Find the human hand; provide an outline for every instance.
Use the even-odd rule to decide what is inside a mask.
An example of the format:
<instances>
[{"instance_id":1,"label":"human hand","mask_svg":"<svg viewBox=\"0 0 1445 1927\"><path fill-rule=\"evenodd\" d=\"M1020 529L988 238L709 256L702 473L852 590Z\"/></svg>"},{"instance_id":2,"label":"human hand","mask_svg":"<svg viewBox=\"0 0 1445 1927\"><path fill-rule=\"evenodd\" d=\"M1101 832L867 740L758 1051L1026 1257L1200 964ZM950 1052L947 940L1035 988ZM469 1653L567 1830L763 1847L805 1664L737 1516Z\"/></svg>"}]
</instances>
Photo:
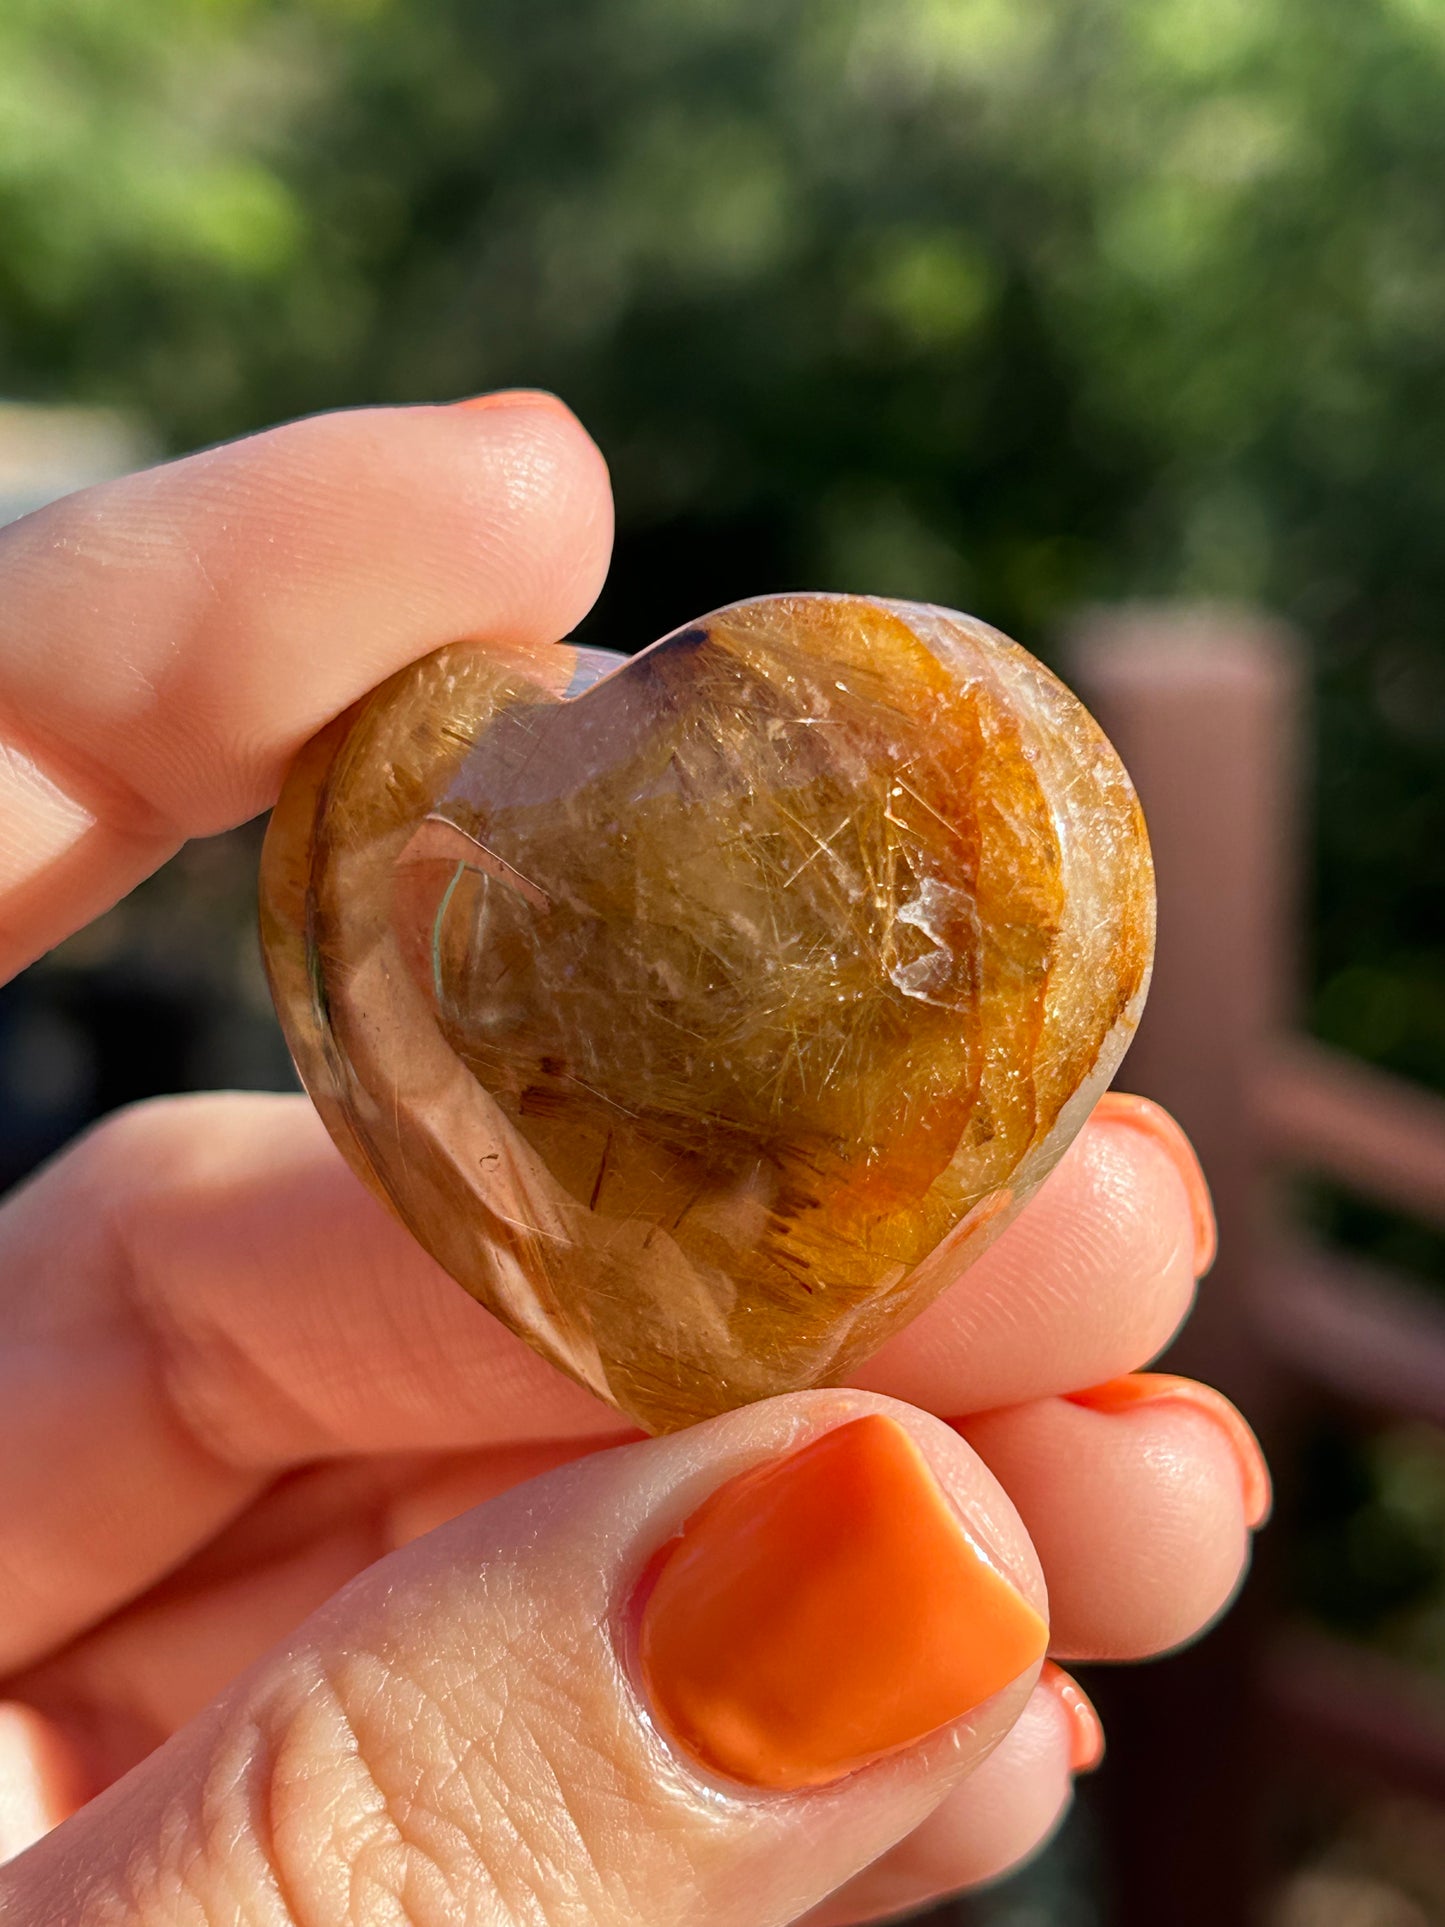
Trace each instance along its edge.
<instances>
[{"instance_id":1,"label":"human hand","mask_svg":"<svg viewBox=\"0 0 1445 1927\"><path fill-rule=\"evenodd\" d=\"M1236 1588L1268 1483L1243 1423L1215 1395L1170 1379L1107 1386L1157 1354L1184 1317L1213 1240L1205 1188L1183 1138L1153 1107L1109 1098L1025 1214L957 1284L871 1361L857 1388L774 1399L665 1439L643 1441L479 1310L361 1189L302 1098L225 1096L168 1100L118 1115L85 1138L0 1210L0 1793L12 1836L64 1822L0 1873L15 1927L66 1921L181 1927L495 1923L842 1923L884 1915L1002 1870L1049 1831L1092 1744L1088 1716L1033 1660L971 1708L958 1701L955 1660L1002 1667L1027 1610L961 1546L955 1516L1024 1601L1047 1613L1058 1658L1136 1659L1193 1637ZM604 576L612 515L602 459L570 414L547 397L499 396L482 406L364 411L309 421L76 496L0 533L0 964L12 972L114 900L179 845L265 808L296 748L329 717L403 663L460 634L546 645L581 618ZM737 1787L658 1733L630 1657L639 1583L652 1558L711 1494L753 1466L819 1464L810 1443L867 1414L847 1477L891 1494L876 1542L853 1514L862 1576L789 1564L785 1497L732 1487L795 1598L859 1628L842 1650L788 1651L782 1625L746 1625L808 1688L794 1742L825 1776L838 1723L866 1738L889 1691L910 1710L913 1742L828 1783L781 1790ZM864 1638L862 1586L978 1608L940 1619L944 1648ZM736 1607L750 1561L735 1532L721 1549L714 1507L710 1557ZM721 1642L695 1658L736 1705L752 1688ZM699 1600L676 1584L663 1600L675 1649ZM917 1519L912 1544L885 1528Z\"/></svg>"}]
</instances>

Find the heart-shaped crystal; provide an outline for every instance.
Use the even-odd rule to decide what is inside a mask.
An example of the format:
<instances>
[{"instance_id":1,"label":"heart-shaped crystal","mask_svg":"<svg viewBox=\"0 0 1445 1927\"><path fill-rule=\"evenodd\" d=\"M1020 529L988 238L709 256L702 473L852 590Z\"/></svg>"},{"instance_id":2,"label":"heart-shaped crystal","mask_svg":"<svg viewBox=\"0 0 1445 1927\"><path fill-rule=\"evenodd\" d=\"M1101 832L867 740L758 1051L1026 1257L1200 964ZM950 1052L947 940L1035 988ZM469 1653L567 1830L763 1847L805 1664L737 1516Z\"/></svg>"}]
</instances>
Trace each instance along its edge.
<instances>
[{"instance_id":1,"label":"heart-shaped crystal","mask_svg":"<svg viewBox=\"0 0 1445 1927\"><path fill-rule=\"evenodd\" d=\"M459 642L401 672L319 735L298 760L272 820L263 867L263 932L276 1000L306 1086L351 1164L453 1276L539 1351L652 1430L669 1429L748 1400L839 1378L954 1278L1054 1165L1118 1065L1145 998L1153 940L1152 870L1138 801L1111 746L1068 690L1018 646L974 620L935 608L838 595L783 595L738 604L680 630L630 659Z\"/></svg>"}]
</instances>

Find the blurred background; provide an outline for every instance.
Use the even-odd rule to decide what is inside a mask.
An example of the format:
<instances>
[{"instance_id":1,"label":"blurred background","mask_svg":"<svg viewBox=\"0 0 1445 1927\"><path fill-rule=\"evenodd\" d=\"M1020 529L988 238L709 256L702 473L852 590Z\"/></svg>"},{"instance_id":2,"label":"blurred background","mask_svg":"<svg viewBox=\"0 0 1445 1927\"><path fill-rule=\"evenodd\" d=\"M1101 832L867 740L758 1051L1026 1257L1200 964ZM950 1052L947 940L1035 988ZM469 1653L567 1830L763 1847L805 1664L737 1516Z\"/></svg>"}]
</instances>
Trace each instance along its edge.
<instances>
[{"instance_id":1,"label":"blurred background","mask_svg":"<svg viewBox=\"0 0 1445 1927\"><path fill-rule=\"evenodd\" d=\"M1166 1098L1196 1134L1219 1195L1224 1247L1181 1364L1225 1382L1267 1435L1281 1472L1281 1506L1240 1611L1199 1653L1123 1676L1085 1675L1110 1725L1111 1761L1039 1866L938 1917L979 1927L1414 1926L1445 1921L1445 293L1445 0L406 0L4 0L0 24L0 520L141 461L322 408L449 398L508 384L555 388L577 407L611 460L621 520L616 567L587 636L628 649L729 598L793 586L876 591L964 606L1015 634L1078 681L1137 772L1160 853L1162 912L1158 992L1124 1082ZM89 1117L138 1095L197 1085L286 1086L292 1076L269 1010L252 934L256 828L191 848L119 910L0 993L0 1177L16 1180Z\"/></svg>"}]
</instances>

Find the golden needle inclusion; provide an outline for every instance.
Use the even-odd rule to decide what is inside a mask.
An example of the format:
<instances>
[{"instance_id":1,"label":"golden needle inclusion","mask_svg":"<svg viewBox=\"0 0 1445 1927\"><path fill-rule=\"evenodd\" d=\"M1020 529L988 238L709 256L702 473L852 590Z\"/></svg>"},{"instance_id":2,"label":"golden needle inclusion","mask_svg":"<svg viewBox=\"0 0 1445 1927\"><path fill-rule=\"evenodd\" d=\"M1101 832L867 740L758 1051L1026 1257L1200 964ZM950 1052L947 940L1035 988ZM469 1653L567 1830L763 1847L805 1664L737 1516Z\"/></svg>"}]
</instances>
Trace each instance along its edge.
<instances>
[{"instance_id":1,"label":"golden needle inclusion","mask_svg":"<svg viewBox=\"0 0 1445 1927\"><path fill-rule=\"evenodd\" d=\"M650 1429L669 1429L743 1402L839 1378L955 1278L1055 1164L1118 1065L1143 1004L1153 945L1152 874L1140 808L1119 759L1083 707L1025 651L978 621L931 607L832 594L750 600L707 617L600 675L595 653L457 643L400 673L320 734L298 760L273 818L263 865L263 932L276 1000L306 1085L351 1164L453 1276L537 1349Z\"/></svg>"}]
</instances>

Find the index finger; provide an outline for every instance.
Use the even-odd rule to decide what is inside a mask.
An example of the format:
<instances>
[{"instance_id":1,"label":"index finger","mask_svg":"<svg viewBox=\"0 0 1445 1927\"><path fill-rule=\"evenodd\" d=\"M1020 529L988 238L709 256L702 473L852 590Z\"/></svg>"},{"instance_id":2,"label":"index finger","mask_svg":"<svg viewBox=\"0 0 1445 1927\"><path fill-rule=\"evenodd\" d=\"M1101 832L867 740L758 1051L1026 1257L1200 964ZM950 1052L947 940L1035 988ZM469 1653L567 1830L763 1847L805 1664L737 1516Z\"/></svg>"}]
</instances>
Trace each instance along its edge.
<instances>
[{"instance_id":1,"label":"index finger","mask_svg":"<svg viewBox=\"0 0 1445 1927\"><path fill-rule=\"evenodd\" d=\"M505 393L458 406L362 410L309 419L74 495L0 531L0 978L10 974L113 902L185 841L241 822L272 802L288 760L321 725L400 666L451 639L478 634L502 643L549 643L566 634L596 598L611 550L611 500L603 458L573 415L552 396Z\"/></svg>"}]
</instances>

